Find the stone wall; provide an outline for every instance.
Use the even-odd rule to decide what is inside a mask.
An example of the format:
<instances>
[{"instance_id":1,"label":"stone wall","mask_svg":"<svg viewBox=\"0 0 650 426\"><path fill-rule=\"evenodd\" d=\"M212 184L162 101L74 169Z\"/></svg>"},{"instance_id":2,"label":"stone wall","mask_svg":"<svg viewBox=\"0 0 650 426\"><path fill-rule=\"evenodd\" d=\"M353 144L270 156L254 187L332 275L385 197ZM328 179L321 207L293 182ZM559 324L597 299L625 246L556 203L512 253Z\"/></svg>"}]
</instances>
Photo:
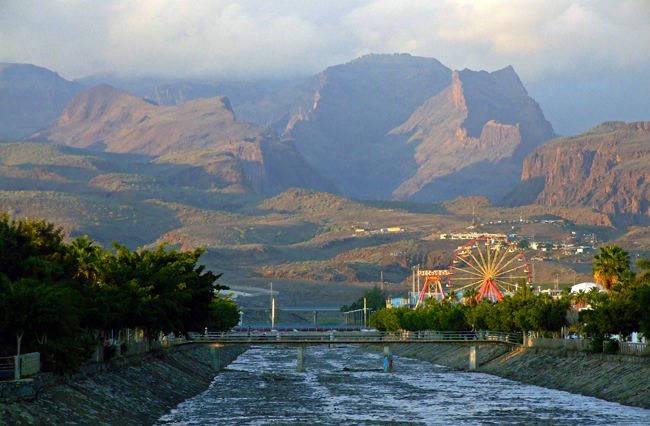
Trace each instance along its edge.
<instances>
[{"instance_id":1,"label":"stone wall","mask_svg":"<svg viewBox=\"0 0 650 426\"><path fill-rule=\"evenodd\" d=\"M33 384L36 388L35 397L32 401L21 401L9 403L0 403L0 424L100 424L140 425L150 424L179 403L207 389L217 372L213 369L210 348L206 346L191 344L128 357L120 357L105 363L91 364L75 375L64 378L51 375L48 380L34 379ZM220 347L221 366L226 365L248 348L241 346Z\"/></svg>"}]
</instances>

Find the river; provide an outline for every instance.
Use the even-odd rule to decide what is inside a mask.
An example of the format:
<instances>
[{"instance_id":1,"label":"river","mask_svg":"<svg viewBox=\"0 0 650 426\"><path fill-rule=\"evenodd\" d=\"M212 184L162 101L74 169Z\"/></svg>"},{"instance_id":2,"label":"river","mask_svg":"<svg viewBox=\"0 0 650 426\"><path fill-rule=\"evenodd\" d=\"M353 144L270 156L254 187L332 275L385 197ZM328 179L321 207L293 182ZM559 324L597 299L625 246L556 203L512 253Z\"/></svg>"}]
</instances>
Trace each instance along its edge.
<instances>
[{"instance_id":1,"label":"river","mask_svg":"<svg viewBox=\"0 0 650 426\"><path fill-rule=\"evenodd\" d=\"M590 397L520 383L481 373L459 372L423 361L395 356L393 373L381 371L383 355L351 346L314 346L306 348L304 358L305 372L296 371L296 348L258 346L250 349L233 362L215 378L209 389L194 398L188 399L158 421L160 425L314 424L339 425L402 424L589 424L650 424L650 410L625 406Z\"/></svg>"}]
</instances>

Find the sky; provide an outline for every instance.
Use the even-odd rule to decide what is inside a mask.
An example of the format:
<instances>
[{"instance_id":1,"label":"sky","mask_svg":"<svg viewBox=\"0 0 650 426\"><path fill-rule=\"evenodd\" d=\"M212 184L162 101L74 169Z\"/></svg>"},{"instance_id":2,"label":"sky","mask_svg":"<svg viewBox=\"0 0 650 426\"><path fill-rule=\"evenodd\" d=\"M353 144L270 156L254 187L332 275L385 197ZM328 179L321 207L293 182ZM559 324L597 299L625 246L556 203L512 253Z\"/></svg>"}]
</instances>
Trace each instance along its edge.
<instances>
[{"instance_id":1,"label":"sky","mask_svg":"<svg viewBox=\"0 0 650 426\"><path fill-rule=\"evenodd\" d=\"M362 0L244 0L240 1L218 0L0 0L0 62L30 63L48 68L69 79L106 72L127 76L146 75L224 79L246 79L314 75L329 66L344 63L368 53L408 53L416 56L433 57L452 69L495 70L512 65L533 98L537 100L558 134L575 134L603 121L620 120L627 121L650 120L650 0Z\"/></svg>"}]
</instances>

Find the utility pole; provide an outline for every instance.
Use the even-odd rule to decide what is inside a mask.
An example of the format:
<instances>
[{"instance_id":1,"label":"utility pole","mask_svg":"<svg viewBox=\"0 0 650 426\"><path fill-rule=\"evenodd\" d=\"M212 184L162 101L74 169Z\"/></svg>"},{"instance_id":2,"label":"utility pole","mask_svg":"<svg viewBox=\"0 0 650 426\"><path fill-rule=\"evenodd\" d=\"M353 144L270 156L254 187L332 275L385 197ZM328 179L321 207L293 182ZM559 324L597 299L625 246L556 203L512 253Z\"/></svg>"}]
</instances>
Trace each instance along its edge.
<instances>
[{"instance_id":1,"label":"utility pole","mask_svg":"<svg viewBox=\"0 0 650 426\"><path fill-rule=\"evenodd\" d=\"M412 300L414 298L415 292L415 273L416 269L415 265L413 266L412 267L412 286L411 293L409 296L409 306L411 306Z\"/></svg>"},{"instance_id":2,"label":"utility pole","mask_svg":"<svg viewBox=\"0 0 650 426\"><path fill-rule=\"evenodd\" d=\"M384 270L380 271L380 288L383 293L384 288L383 275L383 271Z\"/></svg>"},{"instance_id":3,"label":"utility pole","mask_svg":"<svg viewBox=\"0 0 650 426\"><path fill-rule=\"evenodd\" d=\"M275 316L275 300L273 292L273 284L274 283L270 282L270 289L271 317L271 326L272 330L274 328Z\"/></svg>"},{"instance_id":4,"label":"utility pole","mask_svg":"<svg viewBox=\"0 0 650 426\"><path fill-rule=\"evenodd\" d=\"M367 328L367 300L364 296L363 302L364 300L364 306L363 310L364 316L364 328Z\"/></svg>"}]
</instances>

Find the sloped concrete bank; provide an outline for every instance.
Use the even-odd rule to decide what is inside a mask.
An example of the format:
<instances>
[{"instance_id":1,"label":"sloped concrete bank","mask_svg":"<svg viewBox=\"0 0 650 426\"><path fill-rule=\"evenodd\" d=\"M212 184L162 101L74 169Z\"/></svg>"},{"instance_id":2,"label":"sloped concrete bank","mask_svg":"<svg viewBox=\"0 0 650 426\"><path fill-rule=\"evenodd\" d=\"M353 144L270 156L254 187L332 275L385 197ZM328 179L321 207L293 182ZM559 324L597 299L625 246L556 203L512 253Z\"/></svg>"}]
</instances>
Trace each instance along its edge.
<instances>
[{"instance_id":1,"label":"sloped concrete bank","mask_svg":"<svg viewBox=\"0 0 650 426\"><path fill-rule=\"evenodd\" d=\"M590 354L578 351L532 347L517 349L513 351L504 346L478 344L478 366L477 371L492 374L520 382L591 396L627 405L650 408L650 358L624 355ZM469 346L437 344L422 344L418 345L394 345L390 348L393 354L419 359L461 370L467 370L469 365Z\"/></svg>"},{"instance_id":2,"label":"sloped concrete bank","mask_svg":"<svg viewBox=\"0 0 650 426\"><path fill-rule=\"evenodd\" d=\"M140 355L115 359L110 362L91 366L67 379L59 378L46 381L38 391L35 400L6 403L0 403L0 424L78 424L137 425L150 424L179 403L207 389L217 372L213 369L210 348L202 345L185 345ZM220 361L222 366L229 364L248 348L244 346L220 347Z\"/></svg>"}]
</instances>

